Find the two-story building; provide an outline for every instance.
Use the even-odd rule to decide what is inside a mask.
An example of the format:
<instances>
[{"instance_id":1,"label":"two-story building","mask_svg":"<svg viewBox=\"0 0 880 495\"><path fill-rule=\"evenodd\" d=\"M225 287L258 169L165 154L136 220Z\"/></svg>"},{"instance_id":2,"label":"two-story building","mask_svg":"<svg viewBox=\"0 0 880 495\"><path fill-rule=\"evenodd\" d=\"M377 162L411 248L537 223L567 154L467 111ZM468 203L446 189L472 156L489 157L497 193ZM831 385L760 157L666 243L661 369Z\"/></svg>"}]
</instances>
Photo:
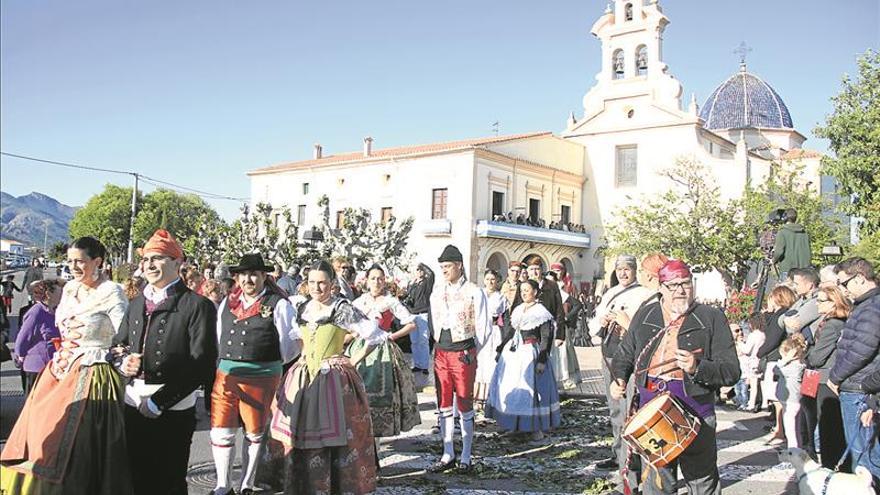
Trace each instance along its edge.
<instances>
[{"instance_id":1,"label":"two-story building","mask_svg":"<svg viewBox=\"0 0 880 495\"><path fill-rule=\"evenodd\" d=\"M557 137L548 132L515 135L373 150L372 139L365 139L363 151L326 156L317 144L312 159L266 167L250 172L252 200L290 208L298 225L309 226L319 224L324 210L316 204L326 194L333 221L340 224L345 207L368 208L377 219L413 217L415 221L409 247L419 262L433 264L446 244L456 244L463 253L470 274L490 267L504 273L510 260L522 260L537 253L546 265L558 261L566 264L575 274L588 270L587 255L591 246L590 234L572 230L582 223L585 151L583 146Z\"/></svg>"}]
</instances>

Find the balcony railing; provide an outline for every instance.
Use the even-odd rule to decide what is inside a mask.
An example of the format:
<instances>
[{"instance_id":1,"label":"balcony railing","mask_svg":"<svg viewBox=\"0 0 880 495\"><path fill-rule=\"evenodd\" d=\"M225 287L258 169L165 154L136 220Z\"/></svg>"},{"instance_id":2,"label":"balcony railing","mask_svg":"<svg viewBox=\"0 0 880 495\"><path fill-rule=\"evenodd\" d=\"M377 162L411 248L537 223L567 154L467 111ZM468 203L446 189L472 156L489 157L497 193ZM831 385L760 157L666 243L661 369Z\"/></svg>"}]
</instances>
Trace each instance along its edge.
<instances>
[{"instance_id":1,"label":"balcony railing","mask_svg":"<svg viewBox=\"0 0 880 495\"><path fill-rule=\"evenodd\" d=\"M581 248L590 248L591 244L590 234L529 226L512 223L478 220L476 228L477 237L515 240Z\"/></svg>"}]
</instances>

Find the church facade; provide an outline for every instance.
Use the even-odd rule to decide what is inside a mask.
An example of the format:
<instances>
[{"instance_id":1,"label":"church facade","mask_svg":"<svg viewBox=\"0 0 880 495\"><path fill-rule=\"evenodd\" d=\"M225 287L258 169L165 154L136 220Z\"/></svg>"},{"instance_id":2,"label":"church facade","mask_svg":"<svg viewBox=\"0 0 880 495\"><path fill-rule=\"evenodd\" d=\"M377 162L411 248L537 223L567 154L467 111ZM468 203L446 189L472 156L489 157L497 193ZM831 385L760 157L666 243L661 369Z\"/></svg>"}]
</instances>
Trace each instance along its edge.
<instances>
[{"instance_id":1,"label":"church facade","mask_svg":"<svg viewBox=\"0 0 880 495\"><path fill-rule=\"evenodd\" d=\"M802 165L804 185L824 193L830 184L819 176L819 153L801 148L806 138L795 129L789 112L778 92L742 64L737 72L723 80L701 107L692 96L686 106L682 101L683 87L663 61L663 34L669 22L657 0L615 0L599 17L590 30L601 43L602 68L583 99L583 113L570 115L563 131L557 135L547 132L372 150L372 140L365 140L363 151L325 156L318 146L312 159L270 166L251 171L252 200L290 207L303 229L320 222L316 198L327 194L332 213L348 207L369 208L376 219L389 215L416 218L410 245L419 262L433 264L445 244L454 243L463 251L470 274L489 267L503 272L507 262L538 254L546 264L563 262L577 281L589 283L606 277L605 262L596 253L616 211L668 190L671 184L659 174L682 159L700 162L707 167L725 198L738 197L748 182L759 183L769 175L772 163Z\"/></svg>"}]
</instances>

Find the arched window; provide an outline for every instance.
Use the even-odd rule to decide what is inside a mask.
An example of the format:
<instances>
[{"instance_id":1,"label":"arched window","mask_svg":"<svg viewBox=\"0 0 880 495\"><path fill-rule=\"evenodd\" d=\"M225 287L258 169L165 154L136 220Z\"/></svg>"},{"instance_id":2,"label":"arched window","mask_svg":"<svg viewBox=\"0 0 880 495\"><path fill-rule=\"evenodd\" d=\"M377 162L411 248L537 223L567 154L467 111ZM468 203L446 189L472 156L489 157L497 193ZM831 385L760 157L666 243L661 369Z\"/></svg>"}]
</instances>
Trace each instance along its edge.
<instances>
[{"instance_id":1,"label":"arched window","mask_svg":"<svg viewBox=\"0 0 880 495\"><path fill-rule=\"evenodd\" d=\"M633 19L633 7L631 3L627 3L625 6L625 21L632 21Z\"/></svg>"},{"instance_id":2,"label":"arched window","mask_svg":"<svg viewBox=\"0 0 880 495\"><path fill-rule=\"evenodd\" d=\"M612 60L613 70L613 79L624 79L624 54L623 50L619 49L614 52Z\"/></svg>"},{"instance_id":3,"label":"arched window","mask_svg":"<svg viewBox=\"0 0 880 495\"><path fill-rule=\"evenodd\" d=\"M644 45L640 45L636 51L636 72L638 76L643 76L647 75L648 63L648 56L647 47Z\"/></svg>"}]
</instances>

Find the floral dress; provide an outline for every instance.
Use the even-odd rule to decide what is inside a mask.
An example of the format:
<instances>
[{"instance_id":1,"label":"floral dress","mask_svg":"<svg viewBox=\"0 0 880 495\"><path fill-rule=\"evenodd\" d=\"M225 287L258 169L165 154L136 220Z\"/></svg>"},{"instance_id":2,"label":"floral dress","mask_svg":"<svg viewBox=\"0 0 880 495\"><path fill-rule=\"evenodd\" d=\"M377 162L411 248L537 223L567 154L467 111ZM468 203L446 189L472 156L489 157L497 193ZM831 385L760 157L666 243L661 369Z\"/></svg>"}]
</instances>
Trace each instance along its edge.
<instances>
[{"instance_id":1,"label":"floral dress","mask_svg":"<svg viewBox=\"0 0 880 495\"><path fill-rule=\"evenodd\" d=\"M343 352L345 335L351 332L363 339L369 345L382 345L389 335L346 300L336 297L325 306L312 301L304 302L298 309L299 334L291 337L302 340L302 354L285 375L272 406L271 436L282 444L290 464L284 479L285 493L340 493L363 494L376 491L376 460L368 398L361 378Z\"/></svg>"},{"instance_id":2,"label":"floral dress","mask_svg":"<svg viewBox=\"0 0 880 495\"><path fill-rule=\"evenodd\" d=\"M373 427L373 436L378 437L396 436L403 431L408 431L421 422L414 380L400 348L393 340L389 339L378 347L356 367L363 380L369 401ZM397 318L403 325L413 322L415 318L395 297L387 295L375 297L366 292L353 302L354 306L376 322L380 329L390 334L393 320ZM350 356L359 352L366 344L364 338L356 338L345 353Z\"/></svg>"}]
</instances>

